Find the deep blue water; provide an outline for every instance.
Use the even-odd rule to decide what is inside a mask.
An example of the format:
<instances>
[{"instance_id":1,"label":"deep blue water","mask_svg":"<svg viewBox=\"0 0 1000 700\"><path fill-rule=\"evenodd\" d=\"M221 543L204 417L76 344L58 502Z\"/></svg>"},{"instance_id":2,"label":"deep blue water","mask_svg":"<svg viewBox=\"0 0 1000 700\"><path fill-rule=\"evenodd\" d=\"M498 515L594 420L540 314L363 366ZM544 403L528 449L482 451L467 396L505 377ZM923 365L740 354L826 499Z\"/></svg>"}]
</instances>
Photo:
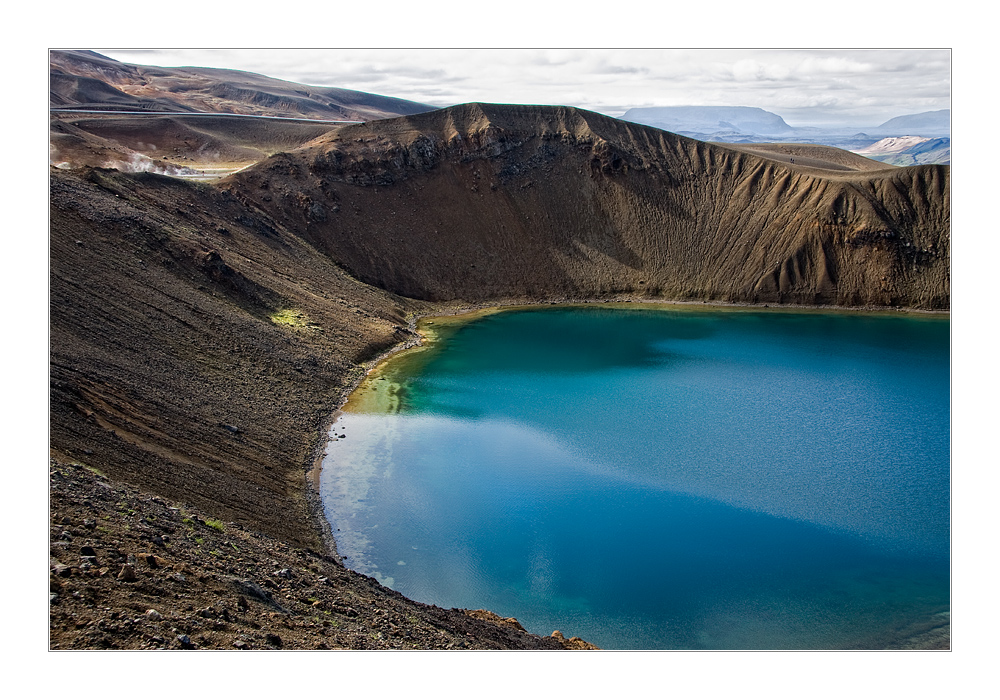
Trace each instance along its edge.
<instances>
[{"instance_id":1,"label":"deep blue water","mask_svg":"<svg viewBox=\"0 0 1000 700\"><path fill-rule=\"evenodd\" d=\"M939 318L844 313L567 307L503 312L445 328L432 348L392 360L360 388L350 411L369 411L381 396L379 411L343 413L331 433L348 437L330 443L321 481L324 502L346 564L419 601L447 607L484 608L519 619L529 631L547 635L557 628L607 648L739 649L876 648L898 644L926 627L940 623L949 609L949 321Z\"/></svg>"}]
</instances>

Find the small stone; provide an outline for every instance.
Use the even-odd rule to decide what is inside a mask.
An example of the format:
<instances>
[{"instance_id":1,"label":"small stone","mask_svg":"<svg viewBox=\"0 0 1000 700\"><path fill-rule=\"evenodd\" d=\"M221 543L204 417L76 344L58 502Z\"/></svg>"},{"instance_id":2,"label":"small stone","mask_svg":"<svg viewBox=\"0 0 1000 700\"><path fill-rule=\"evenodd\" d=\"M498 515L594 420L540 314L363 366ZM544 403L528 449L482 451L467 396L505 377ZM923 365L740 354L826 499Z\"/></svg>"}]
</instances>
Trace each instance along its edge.
<instances>
[{"instance_id":1,"label":"small stone","mask_svg":"<svg viewBox=\"0 0 1000 700\"><path fill-rule=\"evenodd\" d=\"M194 648L194 647L189 636L185 634L179 634L176 638L182 648L186 649L190 649Z\"/></svg>"},{"instance_id":2,"label":"small stone","mask_svg":"<svg viewBox=\"0 0 1000 700\"><path fill-rule=\"evenodd\" d=\"M233 642L232 646L240 650L244 650L249 648L249 645L243 640L238 639Z\"/></svg>"},{"instance_id":3,"label":"small stone","mask_svg":"<svg viewBox=\"0 0 1000 700\"><path fill-rule=\"evenodd\" d=\"M80 550L81 555L85 557L96 557L96 551L92 547L88 546L83 546Z\"/></svg>"},{"instance_id":4,"label":"small stone","mask_svg":"<svg viewBox=\"0 0 1000 700\"><path fill-rule=\"evenodd\" d=\"M134 568L128 564L124 564L118 576L118 579L126 581L133 581L137 580Z\"/></svg>"},{"instance_id":5,"label":"small stone","mask_svg":"<svg viewBox=\"0 0 1000 700\"><path fill-rule=\"evenodd\" d=\"M160 621L164 618L161 613L154 609L148 609L145 614L146 619L152 621Z\"/></svg>"}]
</instances>

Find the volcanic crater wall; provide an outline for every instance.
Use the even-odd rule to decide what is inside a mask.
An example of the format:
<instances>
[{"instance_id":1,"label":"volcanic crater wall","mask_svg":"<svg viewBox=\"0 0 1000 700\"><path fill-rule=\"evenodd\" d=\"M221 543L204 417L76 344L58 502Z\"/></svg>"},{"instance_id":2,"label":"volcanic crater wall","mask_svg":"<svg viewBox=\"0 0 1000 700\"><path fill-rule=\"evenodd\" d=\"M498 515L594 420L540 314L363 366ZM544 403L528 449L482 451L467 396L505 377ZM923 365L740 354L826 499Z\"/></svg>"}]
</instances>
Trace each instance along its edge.
<instances>
[{"instance_id":1,"label":"volcanic crater wall","mask_svg":"<svg viewBox=\"0 0 1000 700\"><path fill-rule=\"evenodd\" d=\"M644 298L948 308L949 300L949 168L937 165L846 173L786 163L573 109L468 105L430 113L348 127L243 171L217 186L105 169L50 171L50 448L55 457L79 462L225 519L240 520L287 541L320 548L302 478L332 408L361 372L358 364L411 337L411 316L440 308L422 301L553 300L618 295Z\"/></svg>"},{"instance_id":2,"label":"volcanic crater wall","mask_svg":"<svg viewBox=\"0 0 1000 700\"><path fill-rule=\"evenodd\" d=\"M947 309L950 302L950 171L946 165L864 171L797 166L573 108L473 104L345 128L292 153L280 154L230 179L223 187L304 237L360 280L409 297L436 301L583 297L624 294L650 298Z\"/></svg>"}]
</instances>

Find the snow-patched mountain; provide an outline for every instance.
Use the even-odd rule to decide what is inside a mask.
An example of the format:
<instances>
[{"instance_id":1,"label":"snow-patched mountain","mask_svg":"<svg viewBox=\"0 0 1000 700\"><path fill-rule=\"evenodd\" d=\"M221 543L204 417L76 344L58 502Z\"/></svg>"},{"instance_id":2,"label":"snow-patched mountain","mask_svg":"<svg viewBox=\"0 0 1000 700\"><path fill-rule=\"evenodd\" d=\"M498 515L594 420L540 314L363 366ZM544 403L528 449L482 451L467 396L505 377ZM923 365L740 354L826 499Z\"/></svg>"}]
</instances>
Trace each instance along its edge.
<instances>
[{"instance_id":1,"label":"snow-patched mountain","mask_svg":"<svg viewBox=\"0 0 1000 700\"><path fill-rule=\"evenodd\" d=\"M882 139L863 149L854 150L854 152L865 156L889 154L902 152L917 145L931 140L930 138L917 136L903 136L901 137L890 137Z\"/></svg>"},{"instance_id":2,"label":"snow-patched mountain","mask_svg":"<svg viewBox=\"0 0 1000 700\"><path fill-rule=\"evenodd\" d=\"M944 164L950 164L950 138L946 137L936 138L917 136L901 136L884 138L862 149L858 149L851 151L857 154L875 160L889 164L903 166L935 163Z\"/></svg>"}]
</instances>

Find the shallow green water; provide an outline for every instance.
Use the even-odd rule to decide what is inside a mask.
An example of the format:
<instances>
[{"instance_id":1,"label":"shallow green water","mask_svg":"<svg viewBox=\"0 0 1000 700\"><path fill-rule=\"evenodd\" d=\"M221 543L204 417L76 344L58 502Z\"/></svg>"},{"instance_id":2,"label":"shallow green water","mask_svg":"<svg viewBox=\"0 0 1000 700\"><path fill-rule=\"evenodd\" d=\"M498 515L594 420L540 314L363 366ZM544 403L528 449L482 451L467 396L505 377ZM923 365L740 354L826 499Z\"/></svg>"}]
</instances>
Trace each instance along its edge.
<instances>
[{"instance_id":1,"label":"shallow green water","mask_svg":"<svg viewBox=\"0 0 1000 700\"><path fill-rule=\"evenodd\" d=\"M944 620L949 608L949 322L939 318L807 312L723 311L574 307L503 312L447 329L433 348L392 361L360 391L392 397L379 413L344 413L331 434L348 436L330 443L321 479L324 502L346 564L414 598L446 607L484 608L519 619L530 631L547 635L556 628L608 648L752 649L881 647L896 644Z\"/></svg>"}]
</instances>

